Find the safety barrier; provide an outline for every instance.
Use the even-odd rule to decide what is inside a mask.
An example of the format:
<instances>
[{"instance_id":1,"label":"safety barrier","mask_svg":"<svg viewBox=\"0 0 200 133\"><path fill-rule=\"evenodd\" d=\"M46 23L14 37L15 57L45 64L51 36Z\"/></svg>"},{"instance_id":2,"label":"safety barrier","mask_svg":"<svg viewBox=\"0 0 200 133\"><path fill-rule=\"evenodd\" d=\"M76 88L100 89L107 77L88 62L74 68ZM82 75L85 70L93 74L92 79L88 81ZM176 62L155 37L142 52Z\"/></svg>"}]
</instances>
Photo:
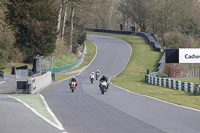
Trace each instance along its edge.
<instances>
[{"instance_id":1,"label":"safety barrier","mask_svg":"<svg viewBox=\"0 0 200 133\"><path fill-rule=\"evenodd\" d=\"M95 32L99 32L110 33L119 34L123 34L130 35L134 33L134 31L128 31L116 30L112 30L97 28L86 28L87 31Z\"/></svg>"},{"instance_id":2,"label":"safety barrier","mask_svg":"<svg viewBox=\"0 0 200 133\"><path fill-rule=\"evenodd\" d=\"M141 32L137 32L136 35L139 36L146 38L145 39L148 43L150 45L155 49L153 50L160 52L161 48L160 44L157 42L153 35L149 34L150 33Z\"/></svg>"},{"instance_id":3,"label":"safety barrier","mask_svg":"<svg viewBox=\"0 0 200 133\"><path fill-rule=\"evenodd\" d=\"M166 78L161 78L148 75L145 75L145 82L149 83L150 84L160 86L174 89L183 91L193 93L197 95L199 95L199 88L198 84L191 83L187 82L184 82L172 79Z\"/></svg>"},{"instance_id":4,"label":"safety barrier","mask_svg":"<svg viewBox=\"0 0 200 133\"><path fill-rule=\"evenodd\" d=\"M51 71L48 72L38 77L33 78L29 78L28 81L29 92L30 94L34 94L40 91L50 85L51 85L52 81Z\"/></svg>"},{"instance_id":5,"label":"safety barrier","mask_svg":"<svg viewBox=\"0 0 200 133\"><path fill-rule=\"evenodd\" d=\"M55 73L59 73L63 72L68 71L76 67L77 66L83 61L85 52L85 43L84 46L81 58L75 62L69 65L61 67L56 68L52 68L52 72Z\"/></svg>"}]
</instances>

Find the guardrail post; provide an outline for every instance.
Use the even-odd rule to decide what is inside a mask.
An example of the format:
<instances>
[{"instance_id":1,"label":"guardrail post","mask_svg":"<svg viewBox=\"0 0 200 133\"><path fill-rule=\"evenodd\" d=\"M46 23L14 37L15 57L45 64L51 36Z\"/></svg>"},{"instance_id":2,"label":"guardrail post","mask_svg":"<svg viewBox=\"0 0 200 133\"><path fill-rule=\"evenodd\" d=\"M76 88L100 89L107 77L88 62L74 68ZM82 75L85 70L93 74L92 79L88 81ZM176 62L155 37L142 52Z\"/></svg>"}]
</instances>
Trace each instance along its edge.
<instances>
[{"instance_id":1,"label":"guardrail post","mask_svg":"<svg viewBox=\"0 0 200 133\"><path fill-rule=\"evenodd\" d=\"M160 78L157 77L157 85L160 86L160 82L159 84Z\"/></svg>"},{"instance_id":2,"label":"guardrail post","mask_svg":"<svg viewBox=\"0 0 200 133\"><path fill-rule=\"evenodd\" d=\"M174 89L174 81L175 80L171 79L171 88Z\"/></svg>"},{"instance_id":3,"label":"guardrail post","mask_svg":"<svg viewBox=\"0 0 200 133\"><path fill-rule=\"evenodd\" d=\"M150 75L148 75L148 83L150 83Z\"/></svg>"},{"instance_id":4,"label":"guardrail post","mask_svg":"<svg viewBox=\"0 0 200 133\"><path fill-rule=\"evenodd\" d=\"M164 86L164 78L161 78L161 86L165 87Z\"/></svg>"},{"instance_id":5,"label":"guardrail post","mask_svg":"<svg viewBox=\"0 0 200 133\"><path fill-rule=\"evenodd\" d=\"M191 92L191 83L187 83L187 92Z\"/></svg>"},{"instance_id":6,"label":"guardrail post","mask_svg":"<svg viewBox=\"0 0 200 133\"><path fill-rule=\"evenodd\" d=\"M153 85L155 85L155 77L153 77Z\"/></svg>"},{"instance_id":7,"label":"guardrail post","mask_svg":"<svg viewBox=\"0 0 200 133\"><path fill-rule=\"evenodd\" d=\"M184 91L185 84L183 83L185 82L181 82L181 90Z\"/></svg>"},{"instance_id":8,"label":"guardrail post","mask_svg":"<svg viewBox=\"0 0 200 133\"><path fill-rule=\"evenodd\" d=\"M195 84L195 88L194 93L195 95L199 95L199 89L198 84Z\"/></svg>"},{"instance_id":9,"label":"guardrail post","mask_svg":"<svg viewBox=\"0 0 200 133\"><path fill-rule=\"evenodd\" d=\"M179 90L179 81L175 81L176 85L175 89L176 87L176 90Z\"/></svg>"},{"instance_id":10,"label":"guardrail post","mask_svg":"<svg viewBox=\"0 0 200 133\"><path fill-rule=\"evenodd\" d=\"M150 75L150 84L152 84L152 77Z\"/></svg>"},{"instance_id":11,"label":"guardrail post","mask_svg":"<svg viewBox=\"0 0 200 133\"><path fill-rule=\"evenodd\" d=\"M166 79L166 86L168 89L169 85L169 79Z\"/></svg>"}]
</instances>

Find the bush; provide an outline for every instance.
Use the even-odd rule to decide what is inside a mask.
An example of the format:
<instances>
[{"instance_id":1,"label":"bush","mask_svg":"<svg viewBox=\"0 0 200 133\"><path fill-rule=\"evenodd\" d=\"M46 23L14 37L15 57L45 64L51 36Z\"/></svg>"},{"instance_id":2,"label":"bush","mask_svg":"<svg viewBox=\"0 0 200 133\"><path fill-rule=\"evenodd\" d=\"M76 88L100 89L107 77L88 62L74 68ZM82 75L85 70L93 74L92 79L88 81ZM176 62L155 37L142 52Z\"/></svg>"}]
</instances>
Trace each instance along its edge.
<instances>
[{"instance_id":1,"label":"bush","mask_svg":"<svg viewBox=\"0 0 200 133\"><path fill-rule=\"evenodd\" d=\"M196 40L193 36L187 35L183 35L182 33L178 32L168 32L170 33L166 33L165 36L165 44L167 48L197 48L199 47L199 43L197 39Z\"/></svg>"},{"instance_id":2,"label":"bush","mask_svg":"<svg viewBox=\"0 0 200 133\"><path fill-rule=\"evenodd\" d=\"M179 77L181 73L181 68L178 64L170 63L168 64L166 64L165 68L165 72L168 76L169 77Z\"/></svg>"},{"instance_id":3,"label":"bush","mask_svg":"<svg viewBox=\"0 0 200 133\"><path fill-rule=\"evenodd\" d=\"M2 54L1 52L0 54L0 69L5 69L6 68L7 62L5 58Z\"/></svg>"},{"instance_id":4,"label":"bush","mask_svg":"<svg viewBox=\"0 0 200 133\"><path fill-rule=\"evenodd\" d=\"M165 36L165 46L168 48L178 48L182 47L184 41L184 37L181 33L177 32L169 32L171 33L166 33Z\"/></svg>"}]
</instances>

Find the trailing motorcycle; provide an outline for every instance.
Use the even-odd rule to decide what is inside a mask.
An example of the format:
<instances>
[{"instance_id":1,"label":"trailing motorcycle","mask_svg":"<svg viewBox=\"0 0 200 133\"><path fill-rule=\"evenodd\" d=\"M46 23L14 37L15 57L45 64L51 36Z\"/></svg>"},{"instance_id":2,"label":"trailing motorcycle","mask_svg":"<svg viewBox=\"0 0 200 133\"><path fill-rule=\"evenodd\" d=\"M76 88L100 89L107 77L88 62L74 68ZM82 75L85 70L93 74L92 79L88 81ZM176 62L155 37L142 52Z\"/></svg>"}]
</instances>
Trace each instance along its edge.
<instances>
[{"instance_id":1,"label":"trailing motorcycle","mask_svg":"<svg viewBox=\"0 0 200 133\"><path fill-rule=\"evenodd\" d=\"M100 83L100 86L101 94L105 94L103 93L106 92L108 87L108 85L106 81L104 81Z\"/></svg>"},{"instance_id":2,"label":"trailing motorcycle","mask_svg":"<svg viewBox=\"0 0 200 133\"><path fill-rule=\"evenodd\" d=\"M98 78L100 75L100 73L96 73L96 80L98 80Z\"/></svg>"}]
</instances>

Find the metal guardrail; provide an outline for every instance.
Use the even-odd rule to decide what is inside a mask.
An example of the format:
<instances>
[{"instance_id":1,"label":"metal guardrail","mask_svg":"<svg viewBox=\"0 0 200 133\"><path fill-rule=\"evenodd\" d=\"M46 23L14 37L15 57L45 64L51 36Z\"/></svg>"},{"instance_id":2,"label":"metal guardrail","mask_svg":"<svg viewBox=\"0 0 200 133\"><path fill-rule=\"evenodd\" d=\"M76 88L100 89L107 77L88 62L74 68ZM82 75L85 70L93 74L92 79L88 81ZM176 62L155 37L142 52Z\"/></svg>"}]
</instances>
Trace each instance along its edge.
<instances>
[{"instance_id":1,"label":"metal guardrail","mask_svg":"<svg viewBox=\"0 0 200 133\"><path fill-rule=\"evenodd\" d=\"M87 31L96 32L101 32L108 33L121 34L125 34L130 35L136 32L132 31L128 31L116 30L112 30L97 28L86 28Z\"/></svg>"},{"instance_id":2,"label":"metal guardrail","mask_svg":"<svg viewBox=\"0 0 200 133\"><path fill-rule=\"evenodd\" d=\"M151 34L143 32L137 32L136 35L139 36L146 38L145 39L148 43L150 45L155 49L153 50L160 52L161 48L160 44L159 44L156 40Z\"/></svg>"},{"instance_id":3,"label":"metal guardrail","mask_svg":"<svg viewBox=\"0 0 200 133\"><path fill-rule=\"evenodd\" d=\"M156 72L149 72L149 75L152 76L156 77L160 76L163 71L165 67L165 53L164 53L161 59L158 64L158 71Z\"/></svg>"},{"instance_id":4,"label":"metal guardrail","mask_svg":"<svg viewBox=\"0 0 200 133\"><path fill-rule=\"evenodd\" d=\"M85 52L85 43L84 46L81 58L75 62L69 65L61 67L56 68L52 68L52 72L55 73L59 73L63 72L68 71L79 65L83 60Z\"/></svg>"}]
</instances>

